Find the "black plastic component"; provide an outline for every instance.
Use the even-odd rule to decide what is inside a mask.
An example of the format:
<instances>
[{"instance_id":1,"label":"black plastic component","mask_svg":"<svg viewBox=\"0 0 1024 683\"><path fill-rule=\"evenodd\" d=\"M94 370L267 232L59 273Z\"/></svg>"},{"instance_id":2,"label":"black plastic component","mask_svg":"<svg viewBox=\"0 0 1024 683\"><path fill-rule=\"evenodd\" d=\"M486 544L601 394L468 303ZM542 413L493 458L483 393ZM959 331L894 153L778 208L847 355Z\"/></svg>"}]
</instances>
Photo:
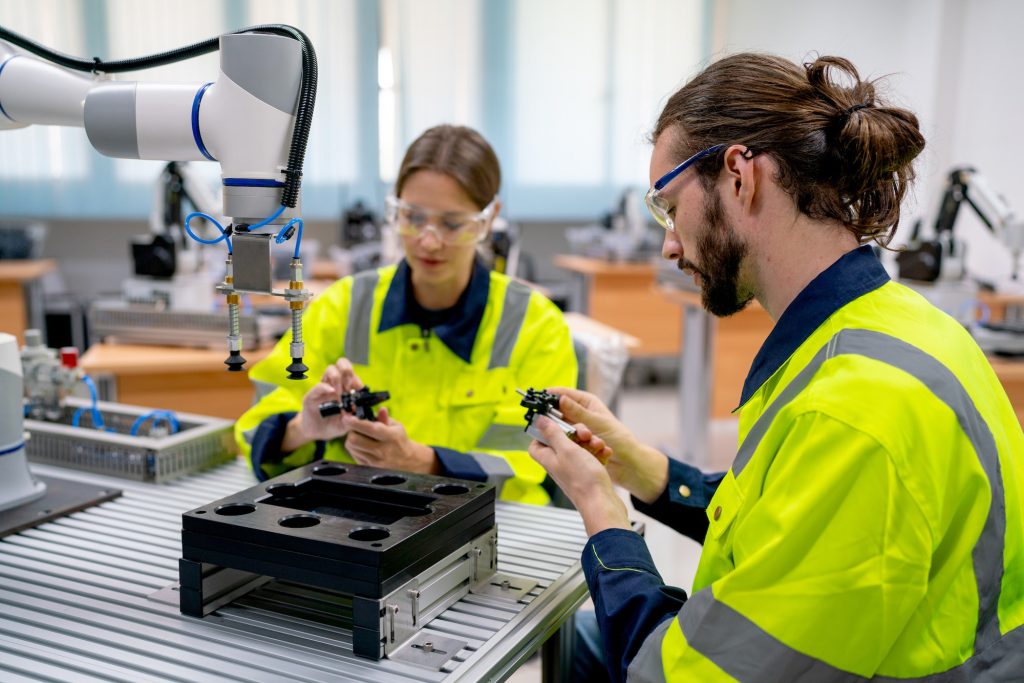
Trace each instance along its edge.
<instances>
[{"instance_id":1,"label":"black plastic component","mask_svg":"<svg viewBox=\"0 0 1024 683\"><path fill-rule=\"evenodd\" d=\"M365 386L358 390L353 390L346 394L342 394L340 401L331 401L320 404L319 409L320 415L325 418L339 414L344 411L354 415L359 418L370 421L376 421L376 416L372 407L388 400L390 396L389 391L372 392L369 387Z\"/></svg>"},{"instance_id":2,"label":"black plastic component","mask_svg":"<svg viewBox=\"0 0 1024 683\"><path fill-rule=\"evenodd\" d=\"M308 371L308 367L303 363L301 358L293 358L291 364L285 369L289 373L287 378L293 380L302 380L307 378L306 372Z\"/></svg>"},{"instance_id":3,"label":"black plastic component","mask_svg":"<svg viewBox=\"0 0 1024 683\"><path fill-rule=\"evenodd\" d=\"M316 462L185 513L182 517L182 558L179 563L181 591L180 608L183 613L201 617L225 603L226 577L236 577L234 600L260 584L251 579L268 576L352 595L354 653L377 660L381 657L380 599L495 525L495 489L492 485L435 476L385 470L346 463L343 468L324 461Z\"/></svg>"},{"instance_id":4,"label":"black plastic component","mask_svg":"<svg viewBox=\"0 0 1024 683\"><path fill-rule=\"evenodd\" d=\"M167 237L162 235L156 235L150 240L133 240L131 247L135 275L166 279L174 276L176 269L176 250L175 243Z\"/></svg>"},{"instance_id":5,"label":"black plastic component","mask_svg":"<svg viewBox=\"0 0 1024 683\"><path fill-rule=\"evenodd\" d=\"M537 390L529 387L523 395L521 406L527 408L527 412L525 416L526 421L531 424L535 415L551 415L551 410L558 410L560 397L545 390Z\"/></svg>"},{"instance_id":6,"label":"black plastic component","mask_svg":"<svg viewBox=\"0 0 1024 683\"><path fill-rule=\"evenodd\" d=\"M901 279L906 279L929 282L935 281L940 276L943 253L942 243L937 240L927 240L910 245L897 253L898 275Z\"/></svg>"},{"instance_id":7,"label":"black plastic component","mask_svg":"<svg viewBox=\"0 0 1024 683\"><path fill-rule=\"evenodd\" d=\"M246 360L243 356L242 358L240 351L230 351L229 357L224 362L228 367L228 371L235 372L242 371Z\"/></svg>"},{"instance_id":8,"label":"black plastic component","mask_svg":"<svg viewBox=\"0 0 1024 683\"><path fill-rule=\"evenodd\" d=\"M567 437L575 441L577 440L577 435L574 427L564 421L564 417L558 409L560 397L545 390L536 390L531 388L524 391L516 389L522 396L521 405L527 408L525 419L527 423L526 433L538 441L546 445L550 445L541 432L534 424L534 418L538 415L543 415L553 421Z\"/></svg>"}]
</instances>

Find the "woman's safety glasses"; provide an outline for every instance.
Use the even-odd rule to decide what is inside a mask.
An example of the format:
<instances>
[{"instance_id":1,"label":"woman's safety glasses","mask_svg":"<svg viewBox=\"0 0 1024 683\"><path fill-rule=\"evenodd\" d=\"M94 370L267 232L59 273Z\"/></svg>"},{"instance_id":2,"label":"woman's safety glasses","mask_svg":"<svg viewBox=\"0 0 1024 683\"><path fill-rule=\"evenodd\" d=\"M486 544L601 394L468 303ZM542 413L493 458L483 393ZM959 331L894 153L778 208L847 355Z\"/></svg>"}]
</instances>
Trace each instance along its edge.
<instances>
[{"instance_id":1,"label":"woman's safety glasses","mask_svg":"<svg viewBox=\"0 0 1024 683\"><path fill-rule=\"evenodd\" d=\"M658 179L645 195L645 203L654 220L662 227L670 232L674 230L674 220L671 215L672 203L660 193L677 177L697 161L724 148L725 144L718 144L703 150L690 157Z\"/></svg>"},{"instance_id":2,"label":"woman's safety glasses","mask_svg":"<svg viewBox=\"0 0 1024 683\"><path fill-rule=\"evenodd\" d=\"M477 213L437 211L423 208L406 202L394 196L388 196L386 200L387 221L396 226L400 235L407 237L419 238L429 230L442 242L448 245L467 245L481 242L486 236L486 226L494 213L496 200L492 200L483 210Z\"/></svg>"}]
</instances>

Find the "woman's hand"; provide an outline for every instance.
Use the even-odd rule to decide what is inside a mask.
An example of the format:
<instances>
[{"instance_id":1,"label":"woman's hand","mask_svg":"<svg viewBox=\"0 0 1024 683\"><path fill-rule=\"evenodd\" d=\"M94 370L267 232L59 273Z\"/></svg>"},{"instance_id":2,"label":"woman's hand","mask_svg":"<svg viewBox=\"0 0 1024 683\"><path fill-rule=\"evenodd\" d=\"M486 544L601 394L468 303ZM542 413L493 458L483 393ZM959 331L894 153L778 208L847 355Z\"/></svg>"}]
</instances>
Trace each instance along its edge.
<instances>
[{"instance_id":1,"label":"woman's hand","mask_svg":"<svg viewBox=\"0 0 1024 683\"><path fill-rule=\"evenodd\" d=\"M577 442L572 441L548 417L536 416L534 423L550 446L534 440L529 447L529 454L543 466L572 502L583 518L589 536L610 528L630 529L626 508L616 492L603 462L615 457L601 438L593 434L584 423L575 425Z\"/></svg>"},{"instance_id":2,"label":"woman's hand","mask_svg":"<svg viewBox=\"0 0 1024 683\"><path fill-rule=\"evenodd\" d=\"M312 441L337 439L348 433L348 425L344 419L344 413L325 418L320 416L319 409L320 404L331 401L339 401L342 395L352 390L358 390L364 386L363 382L356 374L350 362L342 357L334 364L327 367L320 382L308 391L303 398L301 411L289 422L282 444L282 452L289 453L303 445Z\"/></svg>"},{"instance_id":3,"label":"woman's hand","mask_svg":"<svg viewBox=\"0 0 1024 683\"><path fill-rule=\"evenodd\" d=\"M587 392L563 387L556 387L548 390L561 397L559 407L567 422L584 424L614 452L604 463L612 481L621 486L642 501L652 503L661 495L668 483L668 460L665 455L639 441L611 412L596 396Z\"/></svg>"},{"instance_id":4,"label":"woman's hand","mask_svg":"<svg viewBox=\"0 0 1024 683\"><path fill-rule=\"evenodd\" d=\"M389 416L387 408L381 408L377 415L377 421L363 420L351 415L344 415L348 436L344 447L358 464L388 469L431 474L438 474L440 470L440 462L432 448L414 441L409 438L403 425Z\"/></svg>"}]
</instances>

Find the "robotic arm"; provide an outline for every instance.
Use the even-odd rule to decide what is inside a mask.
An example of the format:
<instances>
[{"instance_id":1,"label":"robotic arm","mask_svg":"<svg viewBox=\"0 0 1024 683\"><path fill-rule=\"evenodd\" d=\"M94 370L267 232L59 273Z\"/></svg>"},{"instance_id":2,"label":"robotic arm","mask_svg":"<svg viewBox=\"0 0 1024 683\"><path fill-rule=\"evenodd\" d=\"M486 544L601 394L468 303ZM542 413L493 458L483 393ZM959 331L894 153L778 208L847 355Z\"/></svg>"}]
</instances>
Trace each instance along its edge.
<instances>
[{"instance_id":1,"label":"robotic arm","mask_svg":"<svg viewBox=\"0 0 1024 683\"><path fill-rule=\"evenodd\" d=\"M1017 279L1019 270L1021 253L1024 248L1024 219L1018 218L1003 198L992 189L985 178L973 168L966 167L953 170L949 177L936 224L936 232L939 236L946 232L951 233L961 204L965 202L972 208L981 220L1010 251L1013 259L1013 279Z\"/></svg>"},{"instance_id":2,"label":"robotic arm","mask_svg":"<svg viewBox=\"0 0 1024 683\"><path fill-rule=\"evenodd\" d=\"M36 124L84 127L91 145L106 156L174 161L207 160L220 162L223 182L223 215L231 221L218 240L228 244L227 275L217 289L227 297L230 317L228 370L239 371L244 364L238 318L241 291L271 294L286 298L292 310L292 364L287 367L291 379L305 379L301 321L302 308L312 295L304 288L297 244L301 236L298 202L303 160L315 101L317 72L315 53L304 33L287 25L257 26L156 55L120 61L83 60L54 52L0 26L0 130ZM220 49L220 72L212 83L186 85L112 81L105 75L148 68L205 54ZM256 231L265 226L285 226L277 235L278 243L288 238L291 223L299 226L288 289L272 289L271 241L276 235ZM92 72L87 77L71 71Z\"/></svg>"}]
</instances>

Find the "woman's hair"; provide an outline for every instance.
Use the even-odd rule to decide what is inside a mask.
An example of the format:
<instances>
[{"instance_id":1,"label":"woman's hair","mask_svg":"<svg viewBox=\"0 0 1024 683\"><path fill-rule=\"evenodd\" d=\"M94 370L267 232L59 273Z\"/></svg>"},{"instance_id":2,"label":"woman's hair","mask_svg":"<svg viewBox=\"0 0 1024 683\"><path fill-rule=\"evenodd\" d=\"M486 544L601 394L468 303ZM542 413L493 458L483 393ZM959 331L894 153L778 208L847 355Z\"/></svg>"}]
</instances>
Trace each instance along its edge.
<instances>
[{"instance_id":1,"label":"woman's hair","mask_svg":"<svg viewBox=\"0 0 1024 683\"><path fill-rule=\"evenodd\" d=\"M713 63L670 97L658 120L652 136L655 140L670 127L678 130L675 153L680 160L700 150L718 144L744 144L753 152L771 155L778 167L777 183L793 197L800 211L811 218L840 220L862 243L873 240L884 246L891 240L899 223L900 203L914 177L912 163L925 146L915 114L908 110L889 106L876 99L876 81L863 81L850 60L825 55L801 66L777 56L740 52ZM708 189L722 169L722 151L700 161L694 166Z\"/></svg>"},{"instance_id":2,"label":"woman's hair","mask_svg":"<svg viewBox=\"0 0 1024 683\"><path fill-rule=\"evenodd\" d=\"M421 170L430 170L446 174L457 182L480 210L484 209L497 195L501 181L501 172L497 157L489 143L475 130L463 126L441 125L429 129L422 134L410 145L401 164L396 182L395 194L400 196L404 185L412 174Z\"/></svg>"}]
</instances>

